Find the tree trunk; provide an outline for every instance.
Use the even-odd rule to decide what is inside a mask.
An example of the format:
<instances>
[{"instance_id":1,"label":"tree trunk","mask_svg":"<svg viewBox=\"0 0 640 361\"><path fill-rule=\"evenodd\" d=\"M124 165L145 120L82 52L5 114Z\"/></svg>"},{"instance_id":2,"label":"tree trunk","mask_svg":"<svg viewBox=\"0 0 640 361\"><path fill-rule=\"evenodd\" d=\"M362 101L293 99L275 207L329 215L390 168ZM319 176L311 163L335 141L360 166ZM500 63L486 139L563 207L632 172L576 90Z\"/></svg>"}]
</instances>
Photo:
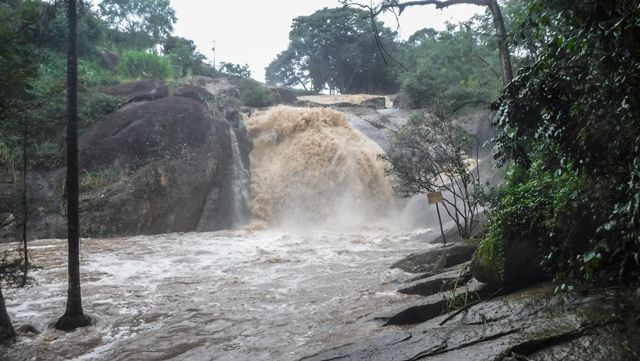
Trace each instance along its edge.
<instances>
[{"instance_id":1,"label":"tree trunk","mask_svg":"<svg viewBox=\"0 0 640 361\"><path fill-rule=\"evenodd\" d=\"M28 143L27 145L28 137L28 119L26 115L27 113L25 109L25 115L23 119L23 155L23 192L22 196L23 210L22 235L24 264L23 265L23 278L21 282L22 287L26 286L28 275L29 262L28 257L27 232L28 207L27 196L27 174L28 170L27 153Z\"/></svg>"},{"instance_id":2,"label":"tree trunk","mask_svg":"<svg viewBox=\"0 0 640 361\"><path fill-rule=\"evenodd\" d=\"M501 10L497 0L488 0L488 6L492 14L495 29L498 43L498 47L502 70L502 77L504 85L506 85L512 81L513 77L513 73L510 55L506 30Z\"/></svg>"},{"instance_id":3,"label":"tree trunk","mask_svg":"<svg viewBox=\"0 0 640 361\"><path fill-rule=\"evenodd\" d=\"M77 128L78 112L77 95L78 91L77 82L78 73L77 60L77 0L67 0L67 15L69 30L69 42L67 64L67 108L68 114L67 137L67 171L66 175L67 201L68 249L68 291L66 309L65 313L56 323L55 328L63 330L71 330L89 325L91 320L83 312L81 294L79 260L79 189Z\"/></svg>"},{"instance_id":4,"label":"tree trunk","mask_svg":"<svg viewBox=\"0 0 640 361\"><path fill-rule=\"evenodd\" d=\"M10 339L15 337L16 333L14 329L10 318L6 309L6 306L0 284L0 341Z\"/></svg>"}]
</instances>

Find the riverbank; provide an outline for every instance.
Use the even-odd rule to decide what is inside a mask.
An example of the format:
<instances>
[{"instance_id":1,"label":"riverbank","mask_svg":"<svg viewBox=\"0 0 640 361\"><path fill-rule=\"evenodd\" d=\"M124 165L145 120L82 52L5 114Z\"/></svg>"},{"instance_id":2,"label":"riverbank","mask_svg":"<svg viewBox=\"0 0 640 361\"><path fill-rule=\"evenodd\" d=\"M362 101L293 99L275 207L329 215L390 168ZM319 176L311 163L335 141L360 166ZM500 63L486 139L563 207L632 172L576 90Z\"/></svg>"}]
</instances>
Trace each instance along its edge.
<instances>
[{"instance_id":1,"label":"riverbank","mask_svg":"<svg viewBox=\"0 0 640 361\"><path fill-rule=\"evenodd\" d=\"M414 304L372 316L385 321L385 327L394 330L383 335L364 339L301 359L306 361L351 360L444 360L639 360L639 331L640 291L632 288L612 288L565 292L555 292L555 286L551 282L541 283L506 294L502 289L492 289L474 279L469 270L469 248L475 245L459 241L453 246L433 248L417 254L413 254L394 264L394 266L418 272L414 276L398 282L398 292L423 295Z\"/></svg>"}]
</instances>

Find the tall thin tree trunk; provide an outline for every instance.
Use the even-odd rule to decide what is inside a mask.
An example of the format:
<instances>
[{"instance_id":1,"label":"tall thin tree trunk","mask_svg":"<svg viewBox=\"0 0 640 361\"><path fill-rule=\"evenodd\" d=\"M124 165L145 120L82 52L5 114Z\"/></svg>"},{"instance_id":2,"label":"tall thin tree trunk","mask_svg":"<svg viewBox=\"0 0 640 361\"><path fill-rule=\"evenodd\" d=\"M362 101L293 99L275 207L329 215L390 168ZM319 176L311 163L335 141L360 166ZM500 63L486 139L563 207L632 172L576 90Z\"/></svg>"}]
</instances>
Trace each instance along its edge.
<instances>
[{"instance_id":1,"label":"tall thin tree trunk","mask_svg":"<svg viewBox=\"0 0 640 361\"><path fill-rule=\"evenodd\" d=\"M0 286L0 340L5 340L13 338L17 335L14 329L10 318L6 309L6 306L2 292L1 285Z\"/></svg>"},{"instance_id":2,"label":"tall thin tree trunk","mask_svg":"<svg viewBox=\"0 0 640 361\"><path fill-rule=\"evenodd\" d=\"M22 235L24 264L23 265L23 278L21 282L23 288L26 284L28 276L29 261L28 256L27 233L28 207L27 202L27 168L28 164L27 160L28 136L28 118L25 110L25 114L23 120L23 155L23 192L22 196L23 210Z\"/></svg>"},{"instance_id":3,"label":"tall thin tree trunk","mask_svg":"<svg viewBox=\"0 0 640 361\"><path fill-rule=\"evenodd\" d=\"M495 29L498 43L498 47L501 64L503 83L505 85L511 82L513 78L513 73L509 49L506 29L503 16L497 0L488 0L488 6L492 14Z\"/></svg>"},{"instance_id":4,"label":"tall thin tree trunk","mask_svg":"<svg viewBox=\"0 0 640 361\"><path fill-rule=\"evenodd\" d=\"M68 291L66 309L65 313L56 323L55 328L63 330L71 330L89 325L90 318L84 315L81 296L79 257L79 192L78 159L77 124L78 115L77 92L77 79L78 75L77 62L77 0L67 0L67 15L69 30L69 42L67 64L67 106L68 114L67 137L67 177L66 181L67 195L68 250Z\"/></svg>"}]
</instances>

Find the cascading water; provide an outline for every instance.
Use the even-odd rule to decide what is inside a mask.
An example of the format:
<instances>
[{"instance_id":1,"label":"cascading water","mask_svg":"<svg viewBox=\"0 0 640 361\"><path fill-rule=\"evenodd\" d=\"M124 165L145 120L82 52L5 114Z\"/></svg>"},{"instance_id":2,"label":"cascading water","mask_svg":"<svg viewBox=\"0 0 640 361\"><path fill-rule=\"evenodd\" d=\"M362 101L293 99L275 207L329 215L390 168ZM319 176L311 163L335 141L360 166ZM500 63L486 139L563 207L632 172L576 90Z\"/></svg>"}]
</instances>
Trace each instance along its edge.
<instances>
[{"instance_id":1,"label":"cascading water","mask_svg":"<svg viewBox=\"0 0 640 361\"><path fill-rule=\"evenodd\" d=\"M248 208L251 203L251 180L249 170L246 169L242 161L242 158L236 134L234 130L230 130L232 162L231 166L232 172L233 205L234 209L236 222L242 222L248 218L249 209Z\"/></svg>"},{"instance_id":2,"label":"cascading water","mask_svg":"<svg viewBox=\"0 0 640 361\"><path fill-rule=\"evenodd\" d=\"M254 220L264 227L279 227L303 229L341 229L381 223L394 215L397 210L395 197L390 183L385 173L383 161L378 157L384 152L378 145L352 128L342 113L331 109L322 108L308 109L284 107L278 107L255 115L248 120L248 129L254 140L254 149L251 155L253 204L252 213Z\"/></svg>"},{"instance_id":3,"label":"cascading water","mask_svg":"<svg viewBox=\"0 0 640 361\"><path fill-rule=\"evenodd\" d=\"M402 271L388 269L391 263L409 253L426 247L423 239L437 235L431 230L403 230L396 216L399 212L391 186L385 174L379 146L352 128L341 113L327 109L300 109L279 107L254 115L247 123L254 140L251 174L244 168L233 130L230 139L235 212L240 212L251 193L253 224L245 230L119 238L83 240L81 250L82 288L85 311L96 316L97 322L94 326L67 333L54 330L49 325L64 309L66 289L66 254L63 240L43 240L30 243L32 261L42 268L34 273L36 285L22 289L4 289L10 316L16 326L30 324L42 334L23 335L10 347L0 345L0 359L13 360L292 360L368 336L389 332L376 319L385 308L409 307L417 296L396 294L394 281L409 277Z\"/></svg>"}]
</instances>

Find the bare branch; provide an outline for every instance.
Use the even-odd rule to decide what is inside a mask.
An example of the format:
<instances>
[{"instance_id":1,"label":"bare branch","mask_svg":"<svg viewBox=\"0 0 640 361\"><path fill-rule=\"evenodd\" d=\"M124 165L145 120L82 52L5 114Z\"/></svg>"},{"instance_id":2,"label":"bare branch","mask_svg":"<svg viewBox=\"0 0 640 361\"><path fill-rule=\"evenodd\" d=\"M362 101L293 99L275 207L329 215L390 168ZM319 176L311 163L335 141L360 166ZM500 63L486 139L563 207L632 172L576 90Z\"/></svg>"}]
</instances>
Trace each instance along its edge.
<instances>
[{"instance_id":1,"label":"bare branch","mask_svg":"<svg viewBox=\"0 0 640 361\"><path fill-rule=\"evenodd\" d=\"M387 2L382 3L378 9L376 10L375 15L378 15L383 12L393 8L397 8L400 15L408 7L416 6L431 5L435 5L436 9L440 9L448 7L453 5L466 4L481 6L488 6L489 2L486 0L418 0L414 1L400 2L395 1Z\"/></svg>"}]
</instances>

